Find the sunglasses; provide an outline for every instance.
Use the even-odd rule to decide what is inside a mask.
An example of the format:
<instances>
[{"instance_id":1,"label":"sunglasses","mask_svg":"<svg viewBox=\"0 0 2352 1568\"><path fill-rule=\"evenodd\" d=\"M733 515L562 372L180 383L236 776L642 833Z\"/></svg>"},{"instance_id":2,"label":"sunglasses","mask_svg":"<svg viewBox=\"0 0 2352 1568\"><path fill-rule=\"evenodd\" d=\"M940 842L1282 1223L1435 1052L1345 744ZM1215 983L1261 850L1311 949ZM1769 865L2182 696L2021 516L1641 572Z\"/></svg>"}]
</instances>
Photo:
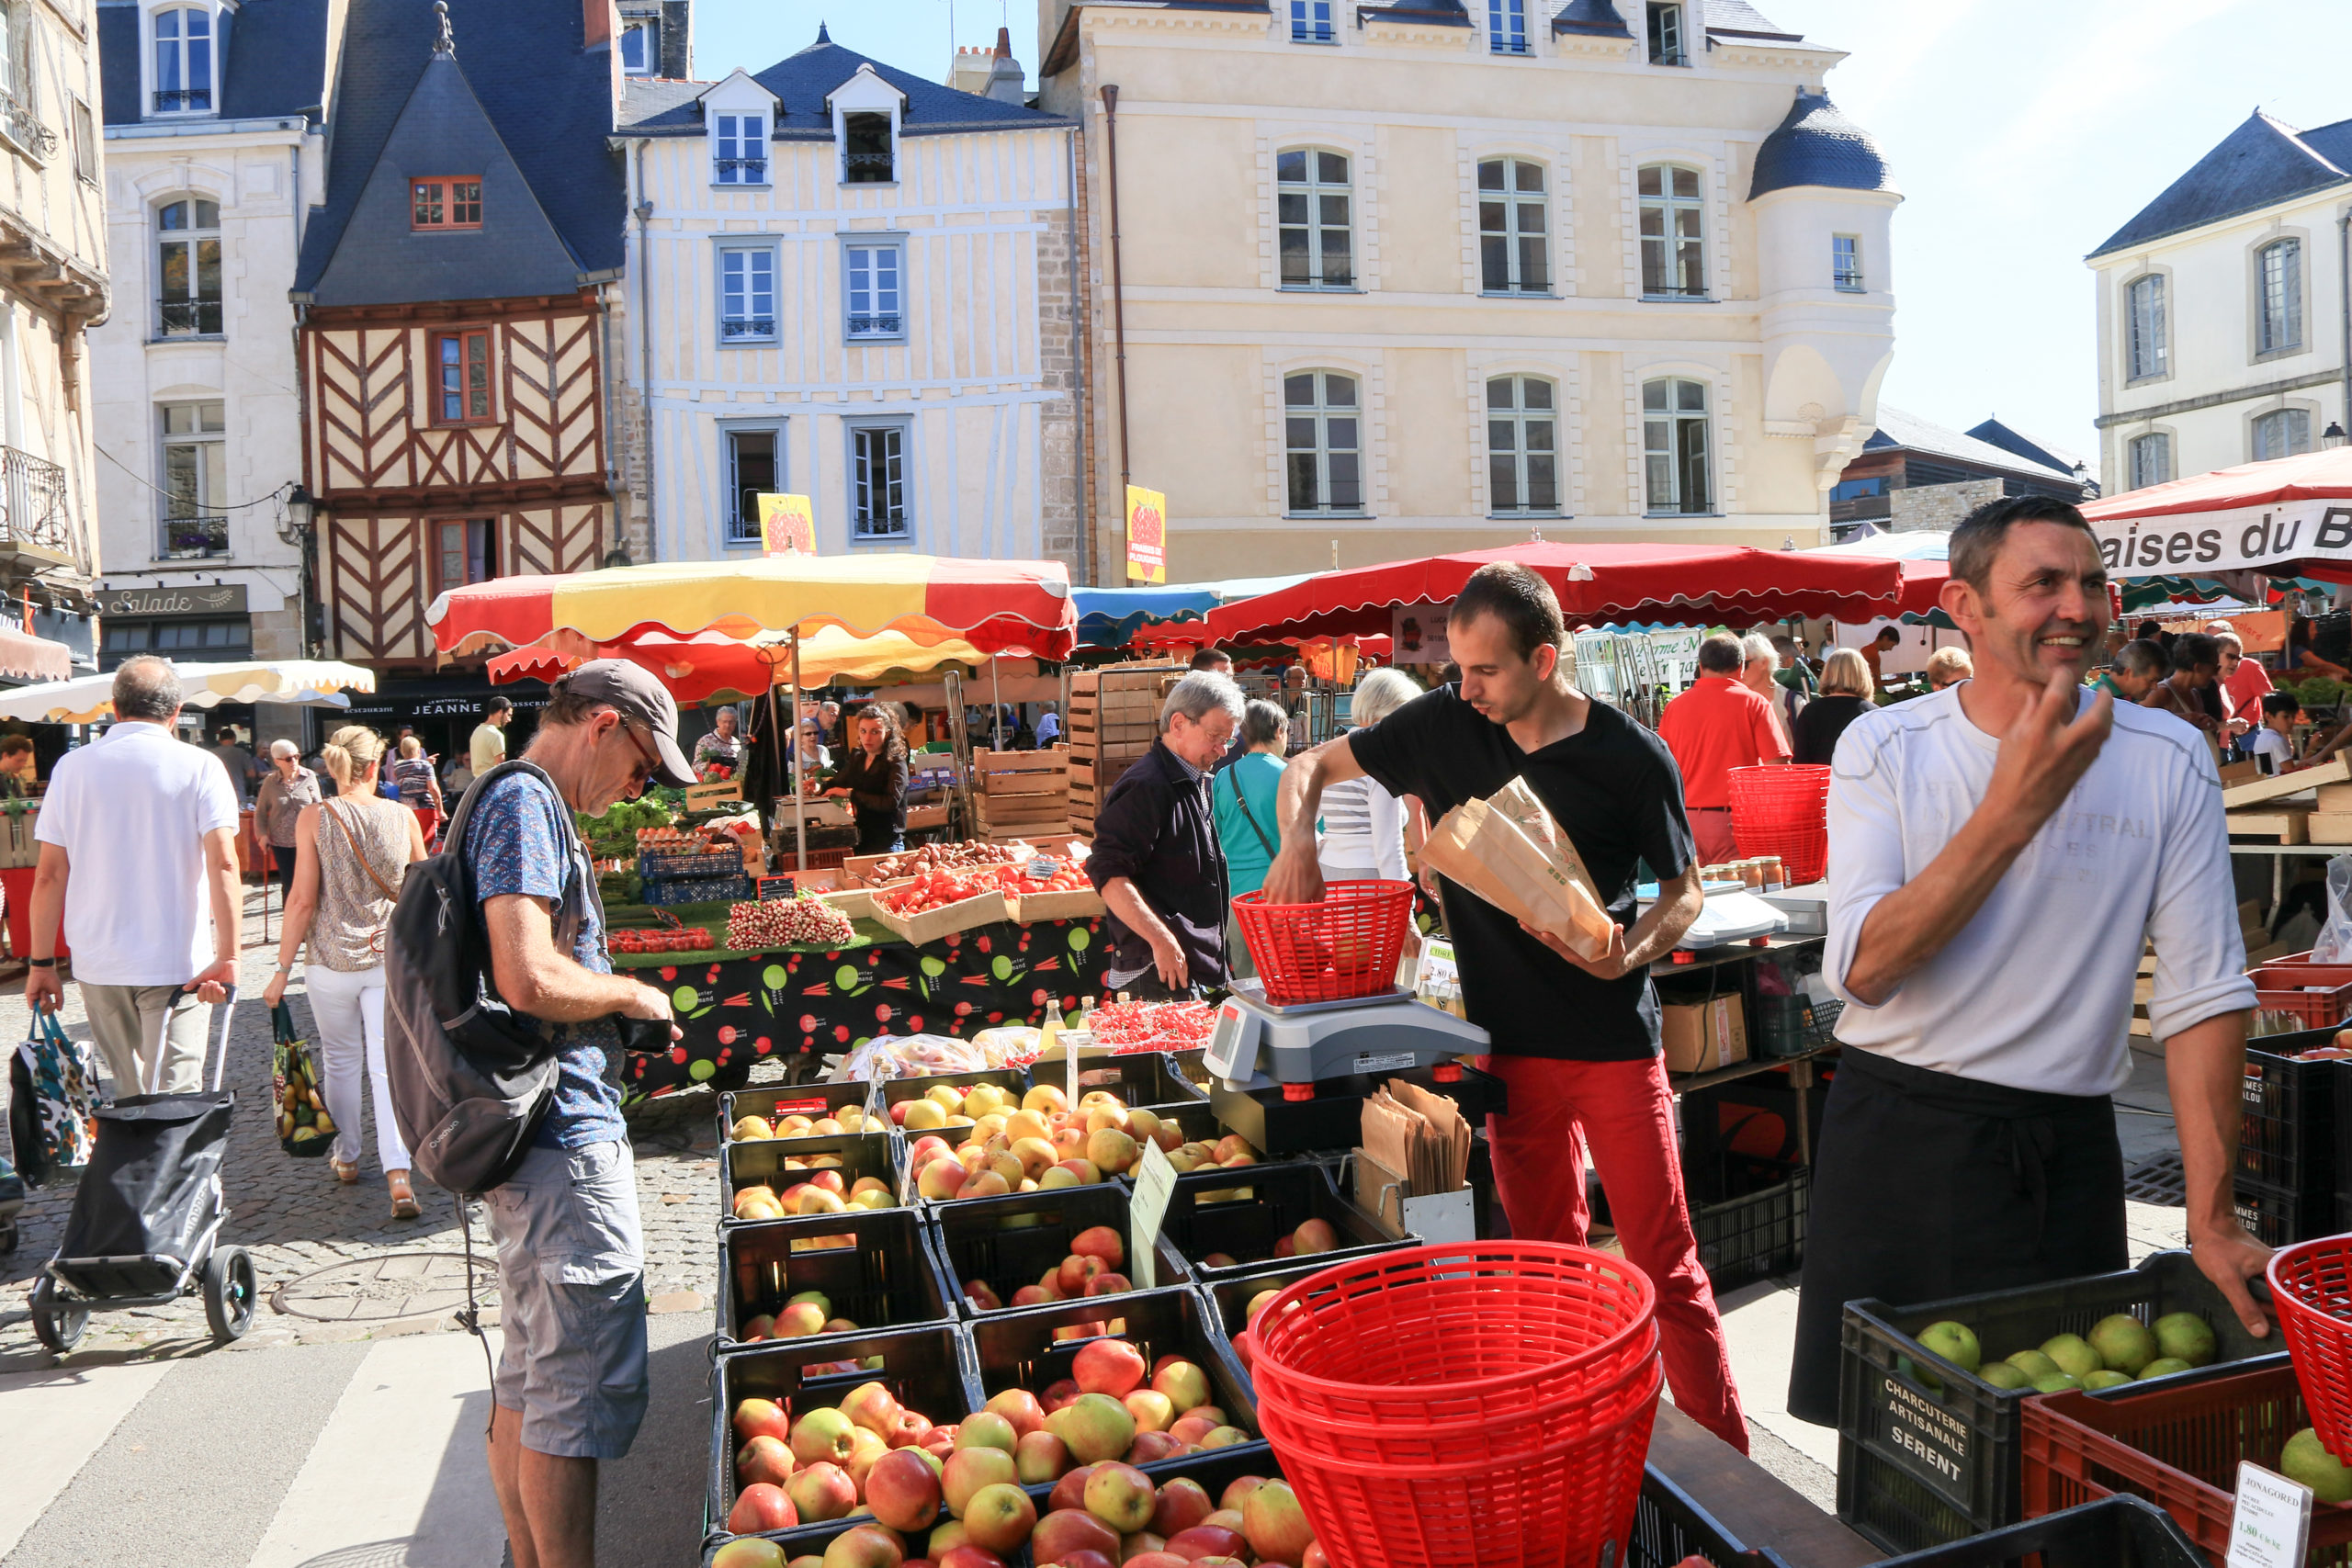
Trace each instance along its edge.
<instances>
[{"instance_id":1,"label":"sunglasses","mask_svg":"<svg viewBox=\"0 0 2352 1568\"><path fill-rule=\"evenodd\" d=\"M660 782L661 763L658 750L650 750L646 744L639 739L637 728L624 720L618 728L623 734L627 735L642 765L643 771L638 784L637 793L640 795L657 785Z\"/></svg>"}]
</instances>

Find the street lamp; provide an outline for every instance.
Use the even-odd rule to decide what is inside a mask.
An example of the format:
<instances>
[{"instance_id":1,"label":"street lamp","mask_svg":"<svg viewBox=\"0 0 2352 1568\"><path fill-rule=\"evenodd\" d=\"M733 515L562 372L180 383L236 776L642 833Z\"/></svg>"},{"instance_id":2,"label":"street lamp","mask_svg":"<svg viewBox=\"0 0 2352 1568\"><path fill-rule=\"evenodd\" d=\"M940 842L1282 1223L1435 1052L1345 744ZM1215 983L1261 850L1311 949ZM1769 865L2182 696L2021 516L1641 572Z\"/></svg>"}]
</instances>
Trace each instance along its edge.
<instances>
[{"instance_id":1,"label":"street lamp","mask_svg":"<svg viewBox=\"0 0 2352 1568\"><path fill-rule=\"evenodd\" d=\"M296 481L289 484L281 501L281 513L277 532L281 542L292 547L302 543L312 526L315 502L304 486Z\"/></svg>"},{"instance_id":2,"label":"street lamp","mask_svg":"<svg viewBox=\"0 0 2352 1568\"><path fill-rule=\"evenodd\" d=\"M2331 421L2323 432L2322 442L2324 446L2331 449L2342 446L2346 443L2346 434L2340 423Z\"/></svg>"}]
</instances>

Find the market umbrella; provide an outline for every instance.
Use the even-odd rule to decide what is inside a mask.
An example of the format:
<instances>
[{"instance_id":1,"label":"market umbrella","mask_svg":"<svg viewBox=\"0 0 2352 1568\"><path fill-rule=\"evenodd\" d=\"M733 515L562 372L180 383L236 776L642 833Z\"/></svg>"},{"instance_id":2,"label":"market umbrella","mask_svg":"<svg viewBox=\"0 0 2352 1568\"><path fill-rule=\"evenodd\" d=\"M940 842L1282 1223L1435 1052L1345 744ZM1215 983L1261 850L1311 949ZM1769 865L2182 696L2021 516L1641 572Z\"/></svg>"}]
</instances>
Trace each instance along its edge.
<instances>
[{"instance_id":1,"label":"market umbrella","mask_svg":"<svg viewBox=\"0 0 2352 1568\"><path fill-rule=\"evenodd\" d=\"M214 663L171 661L183 684L186 706L208 710L224 702L238 704L271 703L301 705L348 707L344 690L372 693L377 689L375 672L361 666L332 660L288 660ZM112 715L111 693L114 676L109 673L42 683L0 692L0 716L40 722L86 724Z\"/></svg>"},{"instance_id":2,"label":"market umbrella","mask_svg":"<svg viewBox=\"0 0 2352 1568\"><path fill-rule=\"evenodd\" d=\"M1305 573L1197 583L1122 588L1072 587L1079 617L1079 639L1081 645L1119 648L1138 640L1138 634L1202 624L1217 606L1266 594L1305 581ZM1180 634L1148 639L1161 644L1184 640Z\"/></svg>"},{"instance_id":3,"label":"market umbrella","mask_svg":"<svg viewBox=\"0 0 2352 1568\"><path fill-rule=\"evenodd\" d=\"M554 632L531 646L497 654L487 660L487 672L493 684L533 679L551 682L587 659L619 657L655 673L681 703L699 705L754 698L775 684L789 684L793 640L788 634L773 634L747 642L711 631L684 638L664 632L641 632L614 643L593 643L572 632ZM800 678L807 684L880 685L959 664L968 675L991 658L960 638L926 646L898 631L862 637L831 626L799 641Z\"/></svg>"},{"instance_id":4,"label":"market umbrella","mask_svg":"<svg viewBox=\"0 0 2352 1568\"><path fill-rule=\"evenodd\" d=\"M2111 576L2122 578L2180 574L2187 569L2205 577L2248 570L2277 578L2301 576L2334 583L2352 582L2352 447L2338 447L2215 470L2100 499L2082 507L2099 537Z\"/></svg>"},{"instance_id":5,"label":"market umbrella","mask_svg":"<svg viewBox=\"0 0 2352 1568\"><path fill-rule=\"evenodd\" d=\"M1899 616L1951 629L1951 624L1939 608L1939 592L1949 577L1948 558L1949 531L1914 530L1899 532L1880 532L1803 552L1809 556L1844 559L1883 559L1895 561L1903 576ZM1864 620L1890 613L1880 609Z\"/></svg>"},{"instance_id":6,"label":"market umbrella","mask_svg":"<svg viewBox=\"0 0 2352 1568\"><path fill-rule=\"evenodd\" d=\"M1526 565L1549 581L1571 624L1659 617L1663 612L1683 608L1697 619L1724 619L1758 623L1800 615L1853 620L1896 613L1902 588L1897 562L1722 546L1540 541L1318 573L1295 585L1210 612L1208 627L1217 644L1305 637L1390 632L1393 610L1405 605L1449 604L1477 568L1499 560Z\"/></svg>"},{"instance_id":7,"label":"market umbrella","mask_svg":"<svg viewBox=\"0 0 2352 1568\"><path fill-rule=\"evenodd\" d=\"M73 668L72 652L65 645L9 627L0 626L0 676L28 680L60 681L71 679Z\"/></svg>"}]
</instances>

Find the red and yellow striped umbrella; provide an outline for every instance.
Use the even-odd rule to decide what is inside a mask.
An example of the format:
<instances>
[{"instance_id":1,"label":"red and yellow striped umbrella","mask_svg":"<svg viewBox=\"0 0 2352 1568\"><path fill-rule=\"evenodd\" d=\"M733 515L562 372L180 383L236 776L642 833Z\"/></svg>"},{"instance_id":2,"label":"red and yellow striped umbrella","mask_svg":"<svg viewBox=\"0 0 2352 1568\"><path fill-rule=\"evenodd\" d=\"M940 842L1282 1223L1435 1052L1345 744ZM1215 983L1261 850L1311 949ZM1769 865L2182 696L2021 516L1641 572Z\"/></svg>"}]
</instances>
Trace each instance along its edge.
<instances>
[{"instance_id":1,"label":"red and yellow striped umbrella","mask_svg":"<svg viewBox=\"0 0 2352 1568\"><path fill-rule=\"evenodd\" d=\"M1003 653L1062 659L1075 644L1077 618L1065 567L1057 561L1000 561L892 554L836 558L790 557L714 562L666 562L557 576L511 577L445 591L427 613L438 649L471 653L495 642L522 649L562 631L594 645L618 644L654 630L686 638L713 632L745 641L775 632L810 634L833 626L860 637L895 632L924 647L958 641L986 655Z\"/></svg>"}]
</instances>

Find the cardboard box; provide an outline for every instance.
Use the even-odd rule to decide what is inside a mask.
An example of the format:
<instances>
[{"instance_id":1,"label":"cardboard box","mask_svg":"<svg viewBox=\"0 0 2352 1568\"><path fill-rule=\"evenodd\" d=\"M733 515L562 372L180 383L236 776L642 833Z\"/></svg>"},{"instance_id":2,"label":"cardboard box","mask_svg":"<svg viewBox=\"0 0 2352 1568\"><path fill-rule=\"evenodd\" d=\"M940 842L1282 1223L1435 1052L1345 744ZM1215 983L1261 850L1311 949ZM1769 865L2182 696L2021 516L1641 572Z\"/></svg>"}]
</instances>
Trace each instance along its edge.
<instances>
[{"instance_id":1,"label":"cardboard box","mask_svg":"<svg viewBox=\"0 0 2352 1568\"><path fill-rule=\"evenodd\" d=\"M1682 1074L1713 1071L1745 1061L1748 1055L1744 1002L1740 996L1722 996L1702 1003L1664 1002L1661 1008L1664 1053L1668 1073Z\"/></svg>"}]
</instances>

